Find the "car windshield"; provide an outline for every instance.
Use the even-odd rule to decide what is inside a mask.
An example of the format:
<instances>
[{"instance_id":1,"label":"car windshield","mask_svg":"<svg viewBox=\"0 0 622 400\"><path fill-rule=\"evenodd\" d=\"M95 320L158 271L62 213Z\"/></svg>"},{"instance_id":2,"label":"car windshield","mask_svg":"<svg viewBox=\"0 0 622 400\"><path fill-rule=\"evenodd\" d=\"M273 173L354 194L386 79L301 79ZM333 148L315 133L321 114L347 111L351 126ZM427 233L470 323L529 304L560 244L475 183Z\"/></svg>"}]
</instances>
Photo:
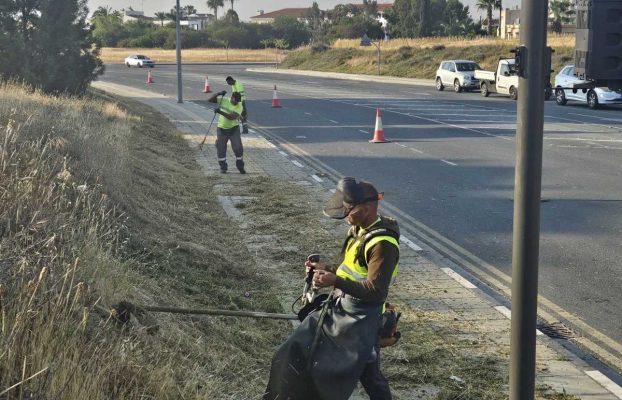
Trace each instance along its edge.
<instances>
[{"instance_id":1,"label":"car windshield","mask_svg":"<svg viewBox=\"0 0 622 400\"><path fill-rule=\"evenodd\" d=\"M466 72L471 72L476 70L477 69L481 69L479 65L475 63L456 63L457 71Z\"/></svg>"}]
</instances>

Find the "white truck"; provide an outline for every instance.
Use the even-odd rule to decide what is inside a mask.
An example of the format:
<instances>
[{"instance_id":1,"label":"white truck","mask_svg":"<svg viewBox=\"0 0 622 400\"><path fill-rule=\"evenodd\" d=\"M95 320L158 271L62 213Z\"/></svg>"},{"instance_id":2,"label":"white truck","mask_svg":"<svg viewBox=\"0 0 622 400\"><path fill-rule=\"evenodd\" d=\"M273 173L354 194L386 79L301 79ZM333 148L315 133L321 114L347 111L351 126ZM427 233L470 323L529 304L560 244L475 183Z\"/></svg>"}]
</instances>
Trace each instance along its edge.
<instances>
[{"instance_id":1,"label":"white truck","mask_svg":"<svg viewBox=\"0 0 622 400\"><path fill-rule=\"evenodd\" d=\"M509 95L513 100L517 100L518 96L519 77L516 73L515 62L515 58L500 58L496 70L497 71L475 70L474 74L474 78L480 82L480 91L483 97L487 97L492 93L499 93ZM550 72L544 73L544 100L549 100L552 94L552 87L550 83Z\"/></svg>"},{"instance_id":2,"label":"white truck","mask_svg":"<svg viewBox=\"0 0 622 400\"><path fill-rule=\"evenodd\" d=\"M488 97L492 93L499 93L508 95L515 100L518 98L518 88L519 78L516 74L514 58L500 58L497 67L496 71L475 70L474 75L475 79L479 80L480 84L480 91L483 97Z\"/></svg>"}]
</instances>

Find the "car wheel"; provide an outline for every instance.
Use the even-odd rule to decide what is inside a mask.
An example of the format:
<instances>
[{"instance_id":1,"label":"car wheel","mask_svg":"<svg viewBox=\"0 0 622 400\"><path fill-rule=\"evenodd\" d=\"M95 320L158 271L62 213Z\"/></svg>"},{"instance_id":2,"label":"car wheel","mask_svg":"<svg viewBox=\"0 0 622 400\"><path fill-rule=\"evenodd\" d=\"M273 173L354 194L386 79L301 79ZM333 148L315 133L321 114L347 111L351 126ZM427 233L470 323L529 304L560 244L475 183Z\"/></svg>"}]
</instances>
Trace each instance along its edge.
<instances>
[{"instance_id":1,"label":"car wheel","mask_svg":"<svg viewBox=\"0 0 622 400\"><path fill-rule=\"evenodd\" d=\"M488 97L490 94L488 87L488 84L485 82L481 84L481 95L485 97Z\"/></svg>"},{"instance_id":2,"label":"car wheel","mask_svg":"<svg viewBox=\"0 0 622 400\"><path fill-rule=\"evenodd\" d=\"M455 79L454 82L454 91L455 93L459 93L462 92L462 88L458 79Z\"/></svg>"},{"instance_id":3,"label":"car wheel","mask_svg":"<svg viewBox=\"0 0 622 400\"><path fill-rule=\"evenodd\" d=\"M444 86L443 85L440 77L437 77L436 82L436 88L438 91L442 91L444 90Z\"/></svg>"},{"instance_id":4,"label":"car wheel","mask_svg":"<svg viewBox=\"0 0 622 400\"><path fill-rule=\"evenodd\" d=\"M567 104L567 100L565 96L564 90L560 88L557 88L555 91L555 98L556 104L561 105L563 105L562 106Z\"/></svg>"},{"instance_id":5,"label":"car wheel","mask_svg":"<svg viewBox=\"0 0 622 400\"><path fill-rule=\"evenodd\" d=\"M552 94L552 90L551 87L547 87L545 90L544 95L544 100L547 101L551 98Z\"/></svg>"},{"instance_id":6,"label":"car wheel","mask_svg":"<svg viewBox=\"0 0 622 400\"><path fill-rule=\"evenodd\" d=\"M126 62L126 65L129 69L130 67L130 66L129 62Z\"/></svg>"},{"instance_id":7,"label":"car wheel","mask_svg":"<svg viewBox=\"0 0 622 400\"><path fill-rule=\"evenodd\" d=\"M513 86L511 86L509 90L509 94L511 99L513 100L517 100L518 96L518 89Z\"/></svg>"},{"instance_id":8,"label":"car wheel","mask_svg":"<svg viewBox=\"0 0 622 400\"><path fill-rule=\"evenodd\" d=\"M141 63L138 64L139 68L143 68L143 64Z\"/></svg>"},{"instance_id":9,"label":"car wheel","mask_svg":"<svg viewBox=\"0 0 622 400\"><path fill-rule=\"evenodd\" d=\"M596 93L594 90L590 90L587 94L587 103L590 109L597 109L599 106L598 98Z\"/></svg>"}]
</instances>

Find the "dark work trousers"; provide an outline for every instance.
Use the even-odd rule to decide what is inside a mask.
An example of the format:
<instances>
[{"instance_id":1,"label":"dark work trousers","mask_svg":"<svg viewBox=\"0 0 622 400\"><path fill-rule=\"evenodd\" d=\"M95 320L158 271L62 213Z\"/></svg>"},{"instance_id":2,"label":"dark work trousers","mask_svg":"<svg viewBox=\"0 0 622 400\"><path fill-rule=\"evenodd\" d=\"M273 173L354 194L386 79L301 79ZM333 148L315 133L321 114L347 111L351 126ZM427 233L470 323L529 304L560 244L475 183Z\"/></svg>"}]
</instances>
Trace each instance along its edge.
<instances>
[{"instance_id":1,"label":"dark work trousers","mask_svg":"<svg viewBox=\"0 0 622 400\"><path fill-rule=\"evenodd\" d=\"M240 129L239 125L234 128L230 129L223 129L219 127L217 130L217 137L216 141L217 155L219 161L225 161L226 157L227 145L228 141L231 141L231 146L234 153L236 157L236 159L241 160L243 156L243 147L241 138Z\"/></svg>"},{"instance_id":2,"label":"dark work trousers","mask_svg":"<svg viewBox=\"0 0 622 400\"><path fill-rule=\"evenodd\" d=\"M366 392L369 396L371 400L391 400L392 397L387 379L382 373L380 369L380 357L377 347L375 360L368 362L360 377L360 381Z\"/></svg>"}]
</instances>

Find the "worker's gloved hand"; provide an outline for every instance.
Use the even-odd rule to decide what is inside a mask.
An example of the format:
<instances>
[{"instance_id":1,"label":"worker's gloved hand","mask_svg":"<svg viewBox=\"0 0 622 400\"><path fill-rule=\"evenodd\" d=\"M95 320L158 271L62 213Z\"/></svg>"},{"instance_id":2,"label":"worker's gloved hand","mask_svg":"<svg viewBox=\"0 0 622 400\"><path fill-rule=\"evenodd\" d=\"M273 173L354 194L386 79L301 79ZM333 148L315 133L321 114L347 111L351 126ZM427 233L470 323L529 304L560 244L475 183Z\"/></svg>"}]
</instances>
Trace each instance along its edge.
<instances>
[{"instance_id":1,"label":"worker's gloved hand","mask_svg":"<svg viewBox=\"0 0 622 400\"><path fill-rule=\"evenodd\" d=\"M224 89L223 91L219 92L219 95L223 96L227 93Z\"/></svg>"},{"instance_id":2,"label":"worker's gloved hand","mask_svg":"<svg viewBox=\"0 0 622 400\"><path fill-rule=\"evenodd\" d=\"M304 265L305 267L305 273L308 273L309 270L313 268L315 270L326 270L327 266L326 264L320 261L316 262L313 262L309 260L306 260Z\"/></svg>"},{"instance_id":3,"label":"worker's gloved hand","mask_svg":"<svg viewBox=\"0 0 622 400\"><path fill-rule=\"evenodd\" d=\"M314 288L321 288L334 286L336 279L336 275L331 272L323 270L316 270L314 274L312 283Z\"/></svg>"}]
</instances>

